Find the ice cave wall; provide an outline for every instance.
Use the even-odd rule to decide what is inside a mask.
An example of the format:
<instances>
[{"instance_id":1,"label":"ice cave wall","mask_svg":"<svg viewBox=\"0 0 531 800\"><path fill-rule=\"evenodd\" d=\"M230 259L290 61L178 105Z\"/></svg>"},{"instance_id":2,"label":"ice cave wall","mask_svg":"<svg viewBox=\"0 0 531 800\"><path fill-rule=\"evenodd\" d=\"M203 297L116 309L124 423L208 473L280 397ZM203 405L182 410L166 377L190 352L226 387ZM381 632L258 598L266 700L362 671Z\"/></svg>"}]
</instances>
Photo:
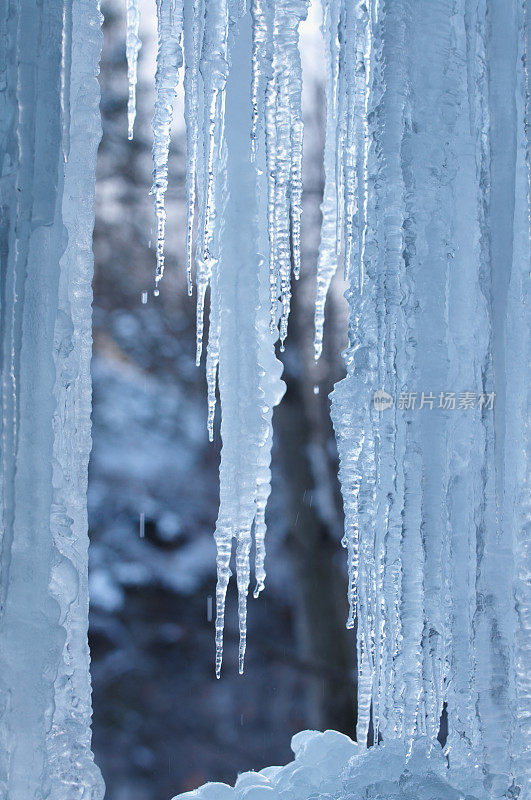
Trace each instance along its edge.
<instances>
[{"instance_id":1,"label":"ice cave wall","mask_svg":"<svg viewBox=\"0 0 531 800\"><path fill-rule=\"evenodd\" d=\"M0 8L0 262L0 397L1 401L0 520L0 796L14 800L67 800L103 798L103 783L90 749L91 702L87 634L88 619L86 486L90 438L91 383L90 379L92 275L93 267L91 241L94 218L94 183L97 146L100 138L98 68L101 40L99 4L96 0L6 0Z\"/></svg>"}]
</instances>

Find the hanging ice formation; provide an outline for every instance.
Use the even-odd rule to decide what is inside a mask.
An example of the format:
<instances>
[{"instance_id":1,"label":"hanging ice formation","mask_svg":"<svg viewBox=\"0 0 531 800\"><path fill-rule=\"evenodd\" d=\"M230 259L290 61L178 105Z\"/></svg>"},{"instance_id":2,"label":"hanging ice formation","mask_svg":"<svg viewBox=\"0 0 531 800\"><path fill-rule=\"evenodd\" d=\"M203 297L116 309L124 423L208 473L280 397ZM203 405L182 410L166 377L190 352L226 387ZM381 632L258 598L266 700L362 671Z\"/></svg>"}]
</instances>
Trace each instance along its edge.
<instances>
[{"instance_id":1,"label":"hanging ice formation","mask_svg":"<svg viewBox=\"0 0 531 800\"><path fill-rule=\"evenodd\" d=\"M326 293L342 252L350 311L346 378L335 387L331 407L340 455L348 562L349 628L357 621L359 689L357 738L366 743L371 722L374 741L400 739L407 757L417 735L436 741L444 708L448 719L447 755L455 770L481 764L483 783L490 797L516 796L528 772L530 690L524 663L529 654L529 562L519 509L524 482L524 361L528 339L523 310L524 270L528 260L527 184L524 99L529 55L524 49L524 5L518 0L444 0L428 5L417 0L323 0L327 79L325 175L315 317L315 355L321 353ZM208 427L212 438L218 372L222 414L221 503L217 526L217 675L221 666L224 607L234 539L240 615L240 670L243 666L250 549L255 534L257 592L264 586L264 508L268 496L272 409L284 391L273 343L286 337L292 266L296 277L300 262L301 164L301 75L297 41L299 23L308 12L305 0L214 0L186 0L185 5L158 0L160 48L156 108L165 110L163 136L154 147L158 223L158 279L161 274L170 108L183 47L187 143L187 274L191 286L196 204L197 208L197 358L202 356L204 294L211 289L207 369L209 406Z\"/></svg>"},{"instance_id":2,"label":"hanging ice formation","mask_svg":"<svg viewBox=\"0 0 531 800\"><path fill-rule=\"evenodd\" d=\"M173 114L173 106L176 96L180 68L183 62L181 42L183 26L183 0L156 0L158 36L157 68L155 79L156 88L155 109L152 123L153 133L153 185L151 191L155 200L156 224L156 287L162 278L164 271L164 244L166 220L165 199L168 183L168 160Z\"/></svg>"},{"instance_id":3,"label":"hanging ice formation","mask_svg":"<svg viewBox=\"0 0 531 800\"><path fill-rule=\"evenodd\" d=\"M87 471L90 446L90 392L92 238L96 155L100 137L98 69L101 38L98 0L47 0L43 3L14 0L0 6L0 173L0 351L1 452L0 478L0 796L12 800L72 800L79 797L102 800L105 786L91 754L91 707L88 642L88 537L86 507Z\"/></svg>"},{"instance_id":4,"label":"hanging ice formation","mask_svg":"<svg viewBox=\"0 0 531 800\"><path fill-rule=\"evenodd\" d=\"M136 100L137 68L138 54L141 47L141 42L139 36L139 23L140 19L139 8L139 0L126 0L126 52L128 72L128 103L127 107L128 121L128 139L132 141L134 132L134 126L136 115Z\"/></svg>"},{"instance_id":5,"label":"hanging ice formation","mask_svg":"<svg viewBox=\"0 0 531 800\"><path fill-rule=\"evenodd\" d=\"M225 600L234 548L239 602L240 649L239 668L243 672L246 637L246 606L250 577L250 552L254 540L255 597L263 589L265 578L265 509L270 490L270 468L273 408L283 396L282 367L275 355L275 340L286 338L290 299L291 272L298 276L300 256L301 172L302 154L301 67L298 46L298 25L307 13L307 0L270 2L253 1L251 10L240 0L191 0L183 5L176 0L157 0L159 40L154 124L154 186L157 220L157 284L163 274L165 213L164 207L172 110L183 55L187 152L187 224L186 253L188 288L191 294L194 260L196 265L197 309L197 364L203 352L205 295L210 286L210 311L206 366L208 390L208 433L212 440L218 384L222 411L221 432L223 442L220 471L220 508L216 527L217 563L216 674L221 670ZM195 255L192 237L196 228Z\"/></svg>"}]
</instances>

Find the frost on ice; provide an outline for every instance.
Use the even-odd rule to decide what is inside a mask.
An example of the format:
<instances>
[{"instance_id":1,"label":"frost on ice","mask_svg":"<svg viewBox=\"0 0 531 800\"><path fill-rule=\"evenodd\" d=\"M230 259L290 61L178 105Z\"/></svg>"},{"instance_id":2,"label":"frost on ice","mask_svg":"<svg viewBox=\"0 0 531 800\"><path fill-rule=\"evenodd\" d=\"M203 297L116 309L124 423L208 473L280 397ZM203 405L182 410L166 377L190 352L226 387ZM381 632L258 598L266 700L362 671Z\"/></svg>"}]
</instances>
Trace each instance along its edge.
<instances>
[{"instance_id":1,"label":"frost on ice","mask_svg":"<svg viewBox=\"0 0 531 800\"><path fill-rule=\"evenodd\" d=\"M453 782L480 797L519 797L529 776L529 684L524 665L529 653L529 567L520 508L524 485L524 365L528 338L524 315L524 270L529 257L525 123L526 63L523 5L515 0L446 0L426 5L417 0L323 0L323 31L327 61L325 177L315 316L315 355L321 355L326 294L339 259L343 260L350 312L345 376L332 393L332 415L339 449L348 565L349 628L356 626L358 661L358 744L385 744L357 755L341 779L336 771L329 793L341 797L345 778L361 758L369 775L382 758L393 775L381 790L386 797L420 797L424 789L409 776L420 762L427 775L449 765ZM222 407L221 504L215 536L218 550L216 672L221 666L225 598L234 541L240 622L240 670L243 666L252 536L256 546L256 592L264 586L264 510L268 494L272 410L283 390L273 344L286 338L293 272L297 278L300 262L302 118L298 27L308 11L304 0L255 0L251 2L190 0L183 11L188 165L187 270L191 281L196 200L198 205L197 266L197 355L202 356L204 294L211 289L207 367L210 437L213 430L217 377ZM202 797L231 794L308 797L317 785L295 762L277 773L301 777L280 790L272 771L251 788L197 790ZM447 408L438 399L446 391L496 395L495 407ZM391 408L379 412L371 400L379 388L392 398ZM444 764L437 740L443 718L448 727ZM416 409L397 406L402 393L419 395ZM442 784L428 796L463 796Z\"/></svg>"}]
</instances>

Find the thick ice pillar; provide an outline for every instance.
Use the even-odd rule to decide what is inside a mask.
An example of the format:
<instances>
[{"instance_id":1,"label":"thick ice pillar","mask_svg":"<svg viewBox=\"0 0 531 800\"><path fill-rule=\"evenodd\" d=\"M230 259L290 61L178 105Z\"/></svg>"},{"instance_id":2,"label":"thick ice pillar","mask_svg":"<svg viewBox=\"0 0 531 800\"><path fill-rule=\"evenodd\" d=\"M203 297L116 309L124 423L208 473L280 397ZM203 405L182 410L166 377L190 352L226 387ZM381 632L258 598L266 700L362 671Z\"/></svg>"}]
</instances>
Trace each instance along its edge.
<instances>
[{"instance_id":1,"label":"thick ice pillar","mask_svg":"<svg viewBox=\"0 0 531 800\"><path fill-rule=\"evenodd\" d=\"M98 0L6 0L0 8L0 218L0 386L1 396L0 529L0 796L14 800L100 800L104 786L90 750L91 707L87 629L88 618L86 485L90 438L91 277L93 268L91 240L94 217L94 177L97 146L100 138L98 67L101 38Z\"/></svg>"},{"instance_id":2,"label":"thick ice pillar","mask_svg":"<svg viewBox=\"0 0 531 800\"><path fill-rule=\"evenodd\" d=\"M357 615L359 683L358 741L365 743L372 719L375 740L404 739L406 756L419 734L435 741L444 709L448 720L447 756L454 773L477 773L480 789L493 798L518 797L528 779L529 683L524 665L529 653L529 562L520 507L525 497L526 371L529 344L525 278L529 263L525 87L529 57L523 4L518 0L360 2L343 4L338 108L343 109L344 149L340 155L345 183L345 242L352 236L348 299L350 307L347 377L334 388L332 414L339 444L350 573L351 623ZM351 216L348 212L349 185L357 199ZM352 36L357 43L356 60L346 49Z\"/></svg>"}]
</instances>

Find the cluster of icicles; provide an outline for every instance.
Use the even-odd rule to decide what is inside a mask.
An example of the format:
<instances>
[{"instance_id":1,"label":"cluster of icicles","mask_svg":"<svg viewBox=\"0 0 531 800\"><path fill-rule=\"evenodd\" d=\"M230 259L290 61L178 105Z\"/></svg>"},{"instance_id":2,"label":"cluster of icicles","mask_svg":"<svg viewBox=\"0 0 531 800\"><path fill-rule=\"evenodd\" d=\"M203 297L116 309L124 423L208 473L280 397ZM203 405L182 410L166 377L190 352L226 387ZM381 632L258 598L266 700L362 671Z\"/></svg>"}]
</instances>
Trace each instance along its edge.
<instances>
[{"instance_id":1,"label":"cluster of icicles","mask_svg":"<svg viewBox=\"0 0 531 800\"><path fill-rule=\"evenodd\" d=\"M192 295L194 266L197 298L197 365L203 352L205 295L210 286L211 296L206 366L208 390L208 434L213 437L217 385L222 407L221 431L223 443L220 473L220 509L215 533L218 571L216 637L216 675L221 672L225 602L234 539L239 600L240 649L239 670L243 671L246 642L246 602L250 579L250 550L254 542L256 597L265 586L265 509L270 490L270 464L272 440L272 412L284 393L281 365L275 354L275 343L280 339L281 351L287 335L292 276L300 277L303 129L301 103L302 80L298 38L300 22L307 17L309 0L253 0L249 9L247 0L157 0L158 36L155 113L153 119L153 187L157 225L156 250L156 286L163 277L170 132L180 70L184 63L185 112L187 153L186 172L186 264L188 291ZM129 85L128 122L129 138L133 136L139 44L139 0L127 0L127 50ZM323 280L329 283L333 256L321 256L328 272ZM319 301L324 313L324 294Z\"/></svg>"},{"instance_id":2,"label":"cluster of icicles","mask_svg":"<svg viewBox=\"0 0 531 800\"><path fill-rule=\"evenodd\" d=\"M224 609L232 547L235 538L240 620L240 672L243 668L246 639L246 610L251 542L254 538L256 597L265 585L265 508L269 493L273 407L280 401L285 388L280 378L282 368L274 353L277 340L282 352L288 328L292 278L300 275L301 237L303 124L301 107L302 75L299 48L299 25L307 16L309 0L250 0L190 0L157 0L158 40L155 111L153 119L153 187L157 225L156 248L156 287L163 276L170 133L180 71L184 64L185 113L187 150L186 173L186 266L188 290L192 295L195 264L197 299L197 365L203 352L205 294L210 286L211 294L207 364L209 439L213 438L218 372L223 418L222 427L221 504L216 533L218 561L216 673L219 677L222 661ZM351 220L355 178L345 156L353 134L349 125L347 85L339 92L338 3L326 5L324 29L328 47L328 78L325 168L326 176L315 319L315 354L318 359L322 348L325 300L342 245L342 218ZM138 0L127 0L128 136L132 140L135 119L140 10ZM249 368L230 385L230 360L243 345L244 315L249 326L245 347ZM242 163L232 165L228 142L232 133L231 115L243 130L231 150L241 146ZM345 267L348 274L352 254L352 222L345 225ZM238 301L233 295L239 267L244 269L247 295ZM248 76L238 87L234 76L239 68ZM242 237L229 229L231 213Z\"/></svg>"},{"instance_id":3,"label":"cluster of icicles","mask_svg":"<svg viewBox=\"0 0 531 800\"><path fill-rule=\"evenodd\" d=\"M326 295L340 256L344 261L350 311L346 377L332 394L332 415L338 443L349 573L350 628L357 618L358 678L358 742L367 741L371 721L374 739L402 738L408 748L419 734L435 741L445 707L452 765L484 762L490 796L501 797L526 769L524 722L529 711L524 655L530 639L523 601L514 601L526 562L517 502L523 483L521 449L506 450L522 439L522 371L506 368L506 320L510 320L512 342L526 341L519 277L526 262L524 25L522 4L444 0L429 5L416 0L322 0L327 75L324 189L315 314L315 357L321 354ZM256 595L264 588L265 510L269 494L273 410L285 390L274 346L287 335L291 279L300 273L302 127L299 25L308 13L308 0L157 0L159 39L153 148L157 238L157 285L163 274L165 210L171 118L180 68L184 64L187 170L186 256L189 292L195 264L197 300L197 361L202 357L205 293L210 286L210 314L206 364L208 387L208 431L212 439L217 384L221 403L220 511L217 523L216 674L221 671L225 599L235 547L240 633L239 671L243 671L251 551L254 543ZM138 31L138 0L128 0L129 130L133 129ZM476 406L460 411L437 400L445 392L465 392L476 398L495 391L498 412ZM422 411L397 403L404 391L433 398ZM395 402L383 413L371 403L376 389L385 389ZM506 436L505 410L511 402L510 430Z\"/></svg>"}]
</instances>

